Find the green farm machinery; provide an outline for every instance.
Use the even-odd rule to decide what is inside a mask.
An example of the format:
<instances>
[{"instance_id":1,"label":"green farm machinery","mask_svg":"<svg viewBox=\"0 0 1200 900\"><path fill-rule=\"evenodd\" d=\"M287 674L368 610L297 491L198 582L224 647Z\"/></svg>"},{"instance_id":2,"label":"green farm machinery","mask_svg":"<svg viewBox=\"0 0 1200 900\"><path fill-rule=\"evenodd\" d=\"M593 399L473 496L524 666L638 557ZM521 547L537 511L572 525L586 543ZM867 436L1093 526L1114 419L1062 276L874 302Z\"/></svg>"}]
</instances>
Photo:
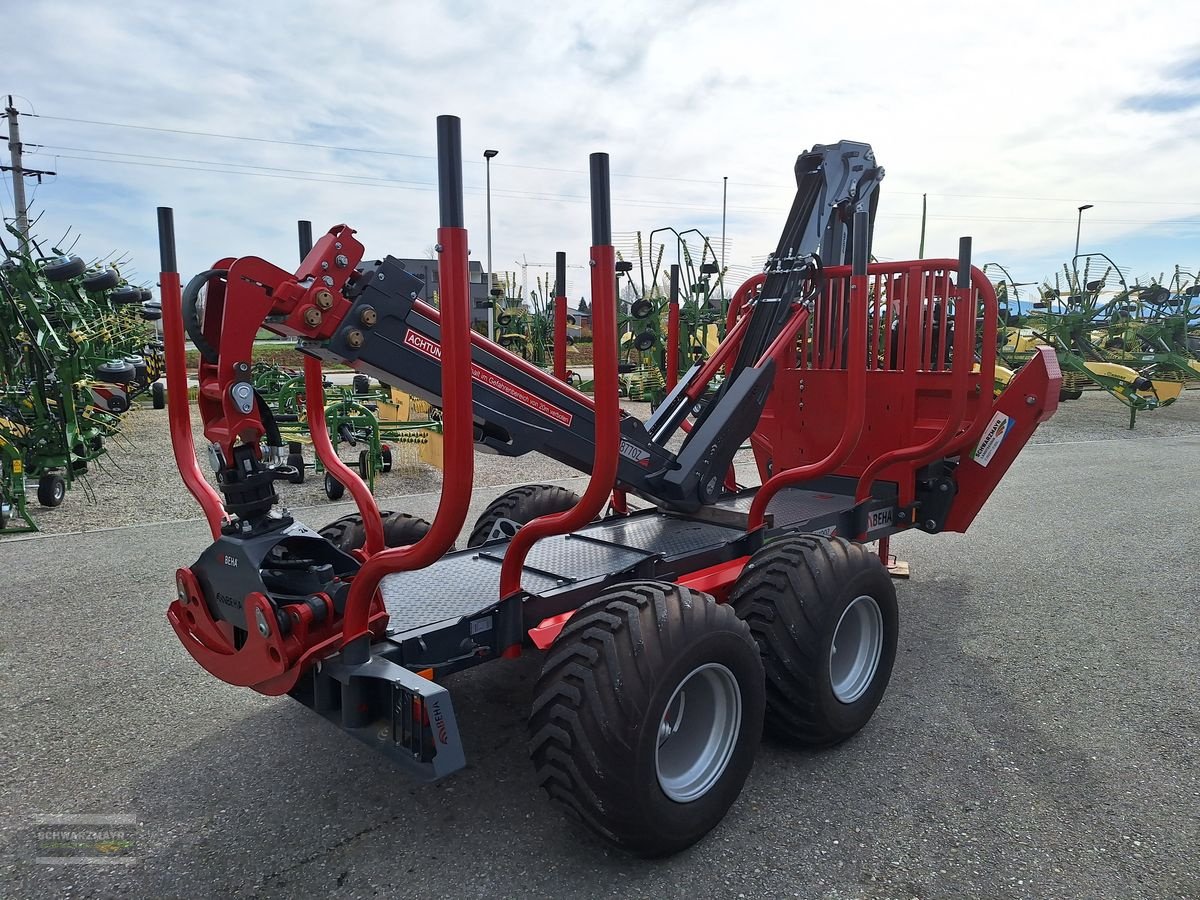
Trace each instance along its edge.
<instances>
[{"instance_id":1,"label":"green farm machinery","mask_svg":"<svg viewBox=\"0 0 1200 900\"><path fill-rule=\"evenodd\" d=\"M1169 406L1176 401L1188 382L1200 381L1200 364L1187 347L1189 321L1197 315L1192 309L1197 290L1178 272L1171 288L1156 282L1146 285L1129 285L1119 267L1104 253L1081 254L1050 283L1044 283L1027 312L1021 309L1019 289L1024 285L1013 281L1003 266L988 264L1003 275L996 288L999 302L998 354L997 389L1043 345L1054 348L1063 376L1060 400L1077 400L1086 386L1093 383L1121 401L1130 409L1130 429L1135 425L1137 412Z\"/></svg>"},{"instance_id":2,"label":"green farm machinery","mask_svg":"<svg viewBox=\"0 0 1200 900\"><path fill-rule=\"evenodd\" d=\"M324 415L330 442L340 455L345 447L357 455L349 462L374 492L378 476L391 472L399 446L416 445L421 459L440 468L440 420L429 405L383 385L373 386L367 376L357 374L350 385L336 386L326 381ZM287 367L260 363L252 366L252 381L255 391L270 411L287 446L286 465L296 472L290 479L292 483L304 483L309 468L324 479L324 489L328 499L337 500L344 496L345 487L322 463L315 453L313 464L306 461L304 446L312 442L305 405L305 384L303 372Z\"/></svg>"},{"instance_id":3,"label":"green farm machinery","mask_svg":"<svg viewBox=\"0 0 1200 900\"><path fill-rule=\"evenodd\" d=\"M681 231L669 226L651 231L644 243L642 233L637 231L626 249L638 260L636 277L633 262L618 252L617 275L623 282L619 288L620 380L622 391L630 399L658 403L690 367L706 360L724 337L729 304L724 291L723 273L709 239L698 228ZM675 245L676 262L665 267L664 258L672 239Z\"/></svg>"},{"instance_id":4,"label":"green farm machinery","mask_svg":"<svg viewBox=\"0 0 1200 900\"><path fill-rule=\"evenodd\" d=\"M165 404L160 377L163 371L162 347L151 324L162 315L148 290L128 283L114 266L93 265L56 247L46 255L36 241L24 242L16 231L18 251L0 241L0 348L3 354L0 381L0 532L37 530L25 499L26 483L36 483L38 503L47 508L58 507L67 492L106 451L105 440L118 432L121 416L140 393L150 392L157 407Z\"/></svg>"}]
</instances>

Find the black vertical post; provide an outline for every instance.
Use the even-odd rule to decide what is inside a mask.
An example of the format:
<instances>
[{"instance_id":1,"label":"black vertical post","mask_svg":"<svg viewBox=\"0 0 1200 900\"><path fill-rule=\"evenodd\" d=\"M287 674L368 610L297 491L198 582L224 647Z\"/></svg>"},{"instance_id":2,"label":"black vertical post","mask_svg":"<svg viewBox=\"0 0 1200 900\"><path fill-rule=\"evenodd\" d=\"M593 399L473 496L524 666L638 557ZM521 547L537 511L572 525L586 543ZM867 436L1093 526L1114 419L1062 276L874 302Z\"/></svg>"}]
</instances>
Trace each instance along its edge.
<instances>
[{"instance_id":1,"label":"black vertical post","mask_svg":"<svg viewBox=\"0 0 1200 900\"><path fill-rule=\"evenodd\" d=\"M157 214L160 251L160 271L172 273L177 272L177 262L175 236L173 220L173 209L168 207L157 207Z\"/></svg>"},{"instance_id":2,"label":"black vertical post","mask_svg":"<svg viewBox=\"0 0 1200 900\"><path fill-rule=\"evenodd\" d=\"M972 238L968 236L960 237L959 246L958 289L963 290L969 289L971 282L971 272Z\"/></svg>"},{"instance_id":3,"label":"black vertical post","mask_svg":"<svg viewBox=\"0 0 1200 900\"><path fill-rule=\"evenodd\" d=\"M311 221L307 220L298 220L298 232L300 259L303 261L311 251L313 246L312 227Z\"/></svg>"},{"instance_id":4,"label":"black vertical post","mask_svg":"<svg viewBox=\"0 0 1200 900\"><path fill-rule=\"evenodd\" d=\"M671 264L670 271L669 303L678 306L680 301L679 294L679 288L680 268L678 264Z\"/></svg>"},{"instance_id":5,"label":"black vertical post","mask_svg":"<svg viewBox=\"0 0 1200 900\"><path fill-rule=\"evenodd\" d=\"M555 297L566 297L566 253L559 250L556 254L556 286Z\"/></svg>"},{"instance_id":6,"label":"black vertical post","mask_svg":"<svg viewBox=\"0 0 1200 900\"><path fill-rule=\"evenodd\" d=\"M440 222L441 227L464 227L461 136L461 120L455 116L444 115L437 118L438 173Z\"/></svg>"},{"instance_id":7,"label":"black vertical post","mask_svg":"<svg viewBox=\"0 0 1200 900\"><path fill-rule=\"evenodd\" d=\"M609 245L612 239L609 158L608 153L591 153L590 158L590 185L592 228L592 246Z\"/></svg>"}]
</instances>

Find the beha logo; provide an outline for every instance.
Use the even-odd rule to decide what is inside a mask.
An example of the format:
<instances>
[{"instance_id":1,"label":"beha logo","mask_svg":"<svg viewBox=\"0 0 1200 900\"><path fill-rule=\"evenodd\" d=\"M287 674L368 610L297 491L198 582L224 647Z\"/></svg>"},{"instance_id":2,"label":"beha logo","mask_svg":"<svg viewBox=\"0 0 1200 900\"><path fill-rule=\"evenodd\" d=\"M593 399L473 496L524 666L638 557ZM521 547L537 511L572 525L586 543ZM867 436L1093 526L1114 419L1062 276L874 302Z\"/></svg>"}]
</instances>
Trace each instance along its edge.
<instances>
[{"instance_id":1,"label":"beha logo","mask_svg":"<svg viewBox=\"0 0 1200 900\"><path fill-rule=\"evenodd\" d=\"M432 701L430 705L432 710L432 718L437 730L439 741L443 744L448 744L448 732L444 717L440 710L440 706L438 701Z\"/></svg>"}]
</instances>

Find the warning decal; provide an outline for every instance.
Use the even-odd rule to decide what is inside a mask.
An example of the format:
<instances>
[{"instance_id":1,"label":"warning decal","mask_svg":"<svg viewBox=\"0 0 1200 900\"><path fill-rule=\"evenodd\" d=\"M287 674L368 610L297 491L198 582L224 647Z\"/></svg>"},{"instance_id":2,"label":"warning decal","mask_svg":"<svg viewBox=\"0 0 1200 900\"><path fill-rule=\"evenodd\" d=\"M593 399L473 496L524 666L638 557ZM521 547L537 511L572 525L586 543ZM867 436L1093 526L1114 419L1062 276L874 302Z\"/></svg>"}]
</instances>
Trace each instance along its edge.
<instances>
[{"instance_id":1,"label":"warning decal","mask_svg":"<svg viewBox=\"0 0 1200 900\"><path fill-rule=\"evenodd\" d=\"M1014 423L1012 418L1001 412L996 412L988 424L977 446L970 457L981 466L986 467L995 455Z\"/></svg>"},{"instance_id":2,"label":"warning decal","mask_svg":"<svg viewBox=\"0 0 1200 900\"><path fill-rule=\"evenodd\" d=\"M472 362L471 367L473 380L565 426L570 426L573 419L572 415L533 395L507 380L487 370ZM441 360L441 349L438 343L409 327L405 335L403 344L435 360Z\"/></svg>"}]
</instances>

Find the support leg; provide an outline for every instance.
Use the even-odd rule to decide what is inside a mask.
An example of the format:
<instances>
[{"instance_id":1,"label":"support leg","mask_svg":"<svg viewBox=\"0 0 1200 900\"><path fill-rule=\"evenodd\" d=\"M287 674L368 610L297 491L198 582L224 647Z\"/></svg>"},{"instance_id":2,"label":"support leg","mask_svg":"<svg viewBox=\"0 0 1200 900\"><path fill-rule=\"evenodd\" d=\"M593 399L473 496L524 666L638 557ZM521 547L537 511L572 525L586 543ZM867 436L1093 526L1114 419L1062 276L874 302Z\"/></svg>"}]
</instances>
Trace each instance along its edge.
<instances>
[{"instance_id":1,"label":"support leg","mask_svg":"<svg viewBox=\"0 0 1200 900\"><path fill-rule=\"evenodd\" d=\"M890 576L894 578L905 579L910 578L910 570L908 562L900 561L890 554L890 536L879 539L878 546L879 558L887 569Z\"/></svg>"}]
</instances>

